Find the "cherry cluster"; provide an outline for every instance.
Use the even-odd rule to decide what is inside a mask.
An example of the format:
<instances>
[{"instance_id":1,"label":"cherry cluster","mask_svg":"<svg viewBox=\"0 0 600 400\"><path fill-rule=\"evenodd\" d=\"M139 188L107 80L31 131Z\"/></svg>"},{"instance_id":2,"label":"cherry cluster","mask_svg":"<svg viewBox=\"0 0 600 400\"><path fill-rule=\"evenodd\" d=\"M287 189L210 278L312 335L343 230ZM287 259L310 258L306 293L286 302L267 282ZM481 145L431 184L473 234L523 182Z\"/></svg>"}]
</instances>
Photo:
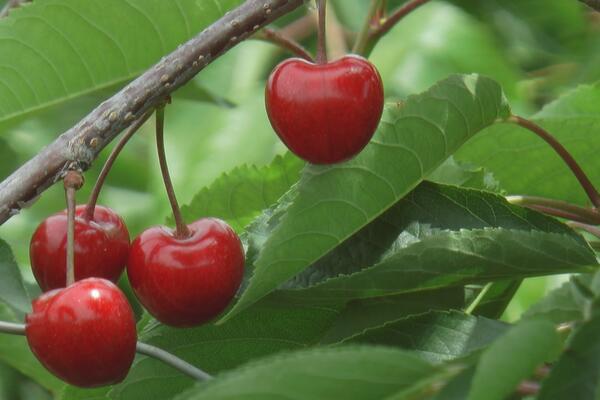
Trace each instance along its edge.
<instances>
[{"instance_id":1,"label":"cherry cluster","mask_svg":"<svg viewBox=\"0 0 600 400\"><path fill-rule=\"evenodd\" d=\"M31 350L48 370L70 384L86 387L114 384L124 379L134 359L137 341L134 314L126 297L116 285L124 270L139 302L160 322L175 327L197 326L213 319L228 306L241 284L245 261L242 243L232 228L223 221L215 218L204 218L187 225L182 220L166 165L163 142L164 106L156 109L157 127L157 145L161 169L177 226L174 230L161 226L148 228L131 242L125 222L115 211L95 203L103 179L101 175L88 204L75 207L75 201L64 211L51 216L42 222L33 234L30 245L30 256L33 273L43 293L33 304L33 310L26 318L26 336ZM324 36L319 37L319 56L316 63L297 58L286 60L273 70L266 88L266 107L269 119L275 131L290 150L306 161L317 164L331 164L347 160L358 154L370 140L379 122L383 108L383 86L378 72L372 64L360 56L350 55L328 63L324 49ZM322 24L318 33L325 32ZM114 157L122 147L118 145ZM106 170L111 168L107 160Z\"/></svg>"},{"instance_id":2,"label":"cherry cluster","mask_svg":"<svg viewBox=\"0 0 600 400\"><path fill-rule=\"evenodd\" d=\"M191 327L203 324L220 314L230 303L242 281L244 266L244 249L238 236L228 224L218 218L203 218L173 230L164 226L150 227L131 242L128 230L122 218L114 210L91 202L74 208L72 244L69 244L69 217L67 210L48 217L36 229L30 242L30 257L33 273L43 293L32 305L32 312L27 315L25 333L31 350L47 369L68 383L84 387L92 387L117 383L125 378L134 359L137 341L134 313L125 295L115 284L125 269L132 288L140 303L160 322L175 327ZM69 245L72 246L72 255L74 282L68 284Z\"/></svg>"}]
</instances>

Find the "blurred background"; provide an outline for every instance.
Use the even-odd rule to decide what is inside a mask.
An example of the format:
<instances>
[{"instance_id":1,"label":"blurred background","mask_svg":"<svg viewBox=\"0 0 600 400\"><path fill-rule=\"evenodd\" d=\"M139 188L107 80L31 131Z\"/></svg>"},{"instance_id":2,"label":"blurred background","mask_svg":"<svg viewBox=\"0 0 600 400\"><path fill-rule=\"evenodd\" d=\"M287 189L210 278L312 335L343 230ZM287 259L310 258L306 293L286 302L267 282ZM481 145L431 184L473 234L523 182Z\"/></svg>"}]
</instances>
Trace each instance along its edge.
<instances>
[{"instance_id":1,"label":"blurred background","mask_svg":"<svg viewBox=\"0 0 600 400\"><path fill-rule=\"evenodd\" d=\"M600 14L592 12L576 0L436 0L418 9L382 39L371 55L384 80L387 100L394 101L423 90L449 74L477 72L492 77L500 83L517 113L531 115L557 96L581 84L592 83L600 79ZM274 66L289 55L271 44L255 40L247 40L202 71L190 84L176 94L166 112L166 141L169 166L180 203L187 204L199 189L209 184L222 173L242 164L265 164L285 150L270 127L264 108L264 88L266 79ZM155 153L152 122L148 122L126 147L109 176L99 202L116 210L126 220L132 237L150 225L164 224L170 211L161 180ZM125 84L124 81L25 116L0 122L0 178L4 178ZM54 185L32 206L0 227L0 237L10 244L32 292L36 290L30 270L28 251L30 236L42 219L65 208L62 185ZM342 54L363 22L370 0L330 0L330 54ZM41 388L0 362L0 399L40 399L49 397ZM503 317L506 321L515 321L522 311L560 281L561 277L529 279L523 284ZM309 5L276 23L314 52L315 42L314 7ZM111 149L107 147L102 156L86 174L87 184L77 195L79 202L85 202L103 162ZM389 0L389 8L396 7L404 2Z\"/></svg>"}]
</instances>

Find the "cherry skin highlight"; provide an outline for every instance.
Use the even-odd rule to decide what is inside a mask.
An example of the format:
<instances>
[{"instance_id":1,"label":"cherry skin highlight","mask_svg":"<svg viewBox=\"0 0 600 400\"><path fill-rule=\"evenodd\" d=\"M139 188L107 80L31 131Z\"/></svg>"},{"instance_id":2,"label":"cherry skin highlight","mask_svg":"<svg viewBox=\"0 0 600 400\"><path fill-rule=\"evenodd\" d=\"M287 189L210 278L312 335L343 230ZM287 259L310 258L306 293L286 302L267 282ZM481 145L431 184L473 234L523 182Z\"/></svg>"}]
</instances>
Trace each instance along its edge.
<instances>
[{"instance_id":1,"label":"cherry skin highlight","mask_svg":"<svg viewBox=\"0 0 600 400\"><path fill-rule=\"evenodd\" d=\"M134 359L136 347L136 326L133 312L123 293L110 281L97 278L89 278L74 283L66 288L58 289L43 294L32 303L33 311L26 316L26 338L33 353L48 370L61 379L70 384L82 387L93 387L114 384L123 380L127 374Z\"/></svg>"},{"instance_id":2,"label":"cherry skin highlight","mask_svg":"<svg viewBox=\"0 0 600 400\"><path fill-rule=\"evenodd\" d=\"M383 109L383 86L379 73L371 63L362 57L351 55L326 64L314 64L298 58L289 59L278 65L271 74L266 89L266 108L270 122L277 134L290 150L307 161L317 164L330 164L345 161L357 155L368 143L377 128Z\"/></svg>"},{"instance_id":3,"label":"cherry skin highlight","mask_svg":"<svg viewBox=\"0 0 600 400\"><path fill-rule=\"evenodd\" d=\"M128 257L130 240L128 231L124 222L116 212L106 207L96 205L93 219L89 220L85 218L85 204L76 207L74 248L75 262L75 279L79 280L91 277L98 277L117 282L125 267ZM49 217L40 224L33 235L30 244L30 259L33 273L39 285L43 291L64 287L66 282L67 215L65 210Z\"/></svg>"},{"instance_id":4,"label":"cherry skin highlight","mask_svg":"<svg viewBox=\"0 0 600 400\"><path fill-rule=\"evenodd\" d=\"M153 227L148 229L135 239L131 246L127 271L131 285L137 297L147 310L162 323L177 327L187 327L199 325L212 319L222 312L232 300L241 283L244 266L244 252L241 242L235 232L225 222L215 218L205 218L188 225L191 235L186 238L176 238L173 231L165 227Z\"/></svg>"}]
</instances>

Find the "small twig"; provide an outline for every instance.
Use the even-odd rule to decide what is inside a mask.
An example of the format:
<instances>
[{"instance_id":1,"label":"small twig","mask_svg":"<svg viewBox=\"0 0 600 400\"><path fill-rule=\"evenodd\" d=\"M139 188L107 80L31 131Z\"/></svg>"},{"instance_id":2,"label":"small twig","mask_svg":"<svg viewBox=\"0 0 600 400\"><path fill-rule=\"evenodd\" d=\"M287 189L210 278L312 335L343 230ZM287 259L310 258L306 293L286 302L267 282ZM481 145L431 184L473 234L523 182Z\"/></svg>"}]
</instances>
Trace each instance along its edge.
<instances>
[{"instance_id":1,"label":"small twig","mask_svg":"<svg viewBox=\"0 0 600 400\"><path fill-rule=\"evenodd\" d=\"M199 381L205 381L213 378L207 373L172 354L164 350L154 346L138 341L136 345L136 351L140 354L154 358L167 364L181 372ZM19 335L25 335L25 330L26 326L22 324L0 321L0 333Z\"/></svg>"},{"instance_id":2,"label":"small twig","mask_svg":"<svg viewBox=\"0 0 600 400\"><path fill-rule=\"evenodd\" d=\"M557 139L541 127L533 122L524 118L517 116L511 116L508 120L534 133L548 143L563 160L571 170L588 196L592 203L596 208L600 208L600 195L585 173L574 158Z\"/></svg>"},{"instance_id":3,"label":"small twig","mask_svg":"<svg viewBox=\"0 0 600 400\"><path fill-rule=\"evenodd\" d=\"M207 373L166 351L157 347L138 341L137 344L136 349L138 353L151 357L164 362L165 363L193 378L200 381L204 381L212 379L212 376Z\"/></svg>"},{"instance_id":4,"label":"small twig","mask_svg":"<svg viewBox=\"0 0 600 400\"><path fill-rule=\"evenodd\" d=\"M318 18L318 32L317 53L316 60L318 64L326 64L327 62L326 30L326 16L327 0L317 0Z\"/></svg>"},{"instance_id":5,"label":"small twig","mask_svg":"<svg viewBox=\"0 0 600 400\"><path fill-rule=\"evenodd\" d=\"M30 1L31 0L8 0L6 4L4 6L0 11L0 18L2 18L8 16L10 10L14 8L20 7L21 5Z\"/></svg>"},{"instance_id":6,"label":"small twig","mask_svg":"<svg viewBox=\"0 0 600 400\"><path fill-rule=\"evenodd\" d=\"M600 238L600 228L588 224L575 221L568 221L566 224L572 228L579 229L583 230L599 238Z\"/></svg>"},{"instance_id":7,"label":"small twig","mask_svg":"<svg viewBox=\"0 0 600 400\"><path fill-rule=\"evenodd\" d=\"M533 208L534 207L543 207L554 210L558 210L569 213L567 218L585 223L594 224L600 224L600 214L597 210L578 206L567 202L537 196L517 195L506 196L506 199L509 203L521 206Z\"/></svg>"},{"instance_id":8,"label":"small twig","mask_svg":"<svg viewBox=\"0 0 600 400\"><path fill-rule=\"evenodd\" d=\"M269 42L275 44L281 48L286 50L299 57L311 62L315 62L313 56L300 44L294 40L286 36L281 32L269 28L265 28L252 37L253 38Z\"/></svg>"},{"instance_id":9,"label":"small twig","mask_svg":"<svg viewBox=\"0 0 600 400\"><path fill-rule=\"evenodd\" d=\"M164 144L164 105L158 107L156 111L156 142L160 168L167 194L172 210L176 225L175 237L180 238L186 238L190 236L190 232L182 217L168 169Z\"/></svg>"},{"instance_id":10,"label":"small twig","mask_svg":"<svg viewBox=\"0 0 600 400\"><path fill-rule=\"evenodd\" d=\"M97 179L86 206L85 215L84 215L87 220L93 220L95 208L99 195L108 174L121 151L130 139L148 119L152 115L152 111L149 111L136 121L128 130L114 148L105 163Z\"/></svg>"},{"instance_id":11,"label":"small twig","mask_svg":"<svg viewBox=\"0 0 600 400\"><path fill-rule=\"evenodd\" d=\"M391 15L380 23L376 27L369 29L368 35L367 39L363 39L361 44L356 47L355 52L358 54L364 54L369 52L375 45L381 37L389 31L406 16L416 9L429 1L430 0L410 0L394 11Z\"/></svg>"},{"instance_id":12,"label":"small twig","mask_svg":"<svg viewBox=\"0 0 600 400\"><path fill-rule=\"evenodd\" d=\"M570 220L578 220L579 218L578 214L571 213L567 211L562 210L551 207L539 205L528 205L526 207L536 211L556 217L565 219Z\"/></svg>"},{"instance_id":13,"label":"small twig","mask_svg":"<svg viewBox=\"0 0 600 400\"><path fill-rule=\"evenodd\" d=\"M76 201L76 191L82 187L83 183L83 176L78 172L70 169L67 173L63 181L65 191L67 207L67 234L66 257L66 286L73 284L75 280L74 240L75 242L74 232Z\"/></svg>"}]
</instances>

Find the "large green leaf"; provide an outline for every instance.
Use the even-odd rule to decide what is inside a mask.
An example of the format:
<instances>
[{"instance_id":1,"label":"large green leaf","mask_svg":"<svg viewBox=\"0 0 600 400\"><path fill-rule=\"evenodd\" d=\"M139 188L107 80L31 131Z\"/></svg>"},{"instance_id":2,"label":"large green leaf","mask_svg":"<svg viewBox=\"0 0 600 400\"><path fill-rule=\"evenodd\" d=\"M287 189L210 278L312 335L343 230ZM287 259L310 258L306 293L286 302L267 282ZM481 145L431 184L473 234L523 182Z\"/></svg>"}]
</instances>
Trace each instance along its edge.
<instances>
[{"instance_id":1,"label":"large green leaf","mask_svg":"<svg viewBox=\"0 0 600 400\"><path fill-rule=\"evenodd\" d=\"M204 385L199 385L176 398L177 400L224 399L280 399L284 398L309 399L345 399L349 400L370 399L380 399L399 391L409 389L438 371L435 367L409 353L397 349L372 346L353 346L334 349L316 349L288 354L254 362L220 377L214 381Z\"/></svg>"},{"instance_id":2,"label":"large green leaf","mask_svg":"<svg viewBox=\"0 0 600 400\"><path fill-rule=\"evenodd\" d=\"M137 76L164 55L241 2L240 0L221 0L209 1L183 0L168 1L154 0L105 0L101 2L93 2L82 0L44 0L11 12L10 16L0 21L0 51L3 61L0 67L0 122L24 116L30 113L106 87L125 82Z\"/></svg>"},{"instance_id":3,"label":"large green leaf","mask_svg":"<svg viewBox=\"0 0 600 400\"><path fill-rule=\"evenodd\" d=\"M530 376L537 366L552 359L560 350L561 342L553 324L543 320L531 320L519 324L514 327L504 336L491 345L482 355L477 366L469 395L468 400L502 400L512 393L520 382Z\"/></svg>"},{"instance_id":4,"label":"large green leaf","mask_svg":"<svg viewBox=\"0 0 600 400\"><path fill-rule=\"evenodd\" d=\"M19 268L15 261L11 250L7 243L0 239L0 277L0 301L5 303L11 307L21 318L26 312L30 311L31 307L30 301L25 288Z\"/></svg>"},{"instance_id":5,"label":"large green leaf","mask_svg":"<svg viewBox=\"0 0 600 400\"><path fill-rule=\"evenodd\" d=\"M491 228L454 232L444 232L426 237L421 240L402 249L378 264L350 275L330 279L303 290L295 290L299 295L331 301L336 299L369 297L411 292L466 284L560 273L589 271L597 264L593 253L576 239L569 235L534 231L525 231Z\"/></svg>"},{"instance_id":6,"label":"large green leaf","mask_svg":"<svg viewBox=\"0 0 600 400\"><path fill-rule=\"evenodd\" d=\"M544 196L587 205L589 201L574 176L564 163L546 143L532 133L513 124L503 124L491 127L475 137L456 153L457 159L471 162L489 169L500 182L502 188L512 193ZM563 96L532 117L534 121L546 129L560 141L575 157L593 182L600 182L600 164L596 150L600 145L600 115L596 106L600 101L600 84L581 87Z\"/></svg>"},{"instance_id":7,"label":"large green leaf","mask_svg":"<svg viewBox=\"0 0 600 400\"><path fill-rule=\"evenodd\" d=\"M406 247L426 237L449 231L459 232L466 229L497 228L558 233L567 235L587 248L584 240L564 225L553 219L520 207L510 205L503 197L485 192L424 182L386 212L318 261L285 283L282 287L291 288L304 288L340 275L347 275L372 266L402 251ZM250 259L264 241L265 231L269 231L269 227L261 225L250 229Z\"/></svg>"},{"instance_id":8,"label":"large green leaf","mask_svg":"<svg viewBox=\"0 0 600 400\"><path fill-rule=\"evenodd\" d=\"M386 323L379 327L373 328L346 339L343 343L355 343L374 344L398 347L415 351L420 357L432 362L437 363L458 358L486 347L507 330L508 325L490 319L468 315L457 311L447 312L435 311L426 314L413 316L399 320Z\"/></svg>"},{"instance_id":9,"label":"large green leaf","mask_svg":"<svg viewBox=\"0 0 600 400\"><path fill-rule=\"evenodd\" d=\"M207 216L217 217L226 221L238 232L243 230L262 210L271 206L298 180L304 163L289 152L282 156L277 156L270 165L262 167L248 166L238 167L228 173L223 174L209 186L203 189L194 197L189 205L182 207L182 214L185 220L191 221Z\"/></svg>"},{"instance_id":10,"label":"large green leaf","mask_svg":"<svg viewBox=\"0 0 600 400\"><path fill-rule=\"evenodd\" d=\"M316 261L384 212L412 189L475 133L499 119L507 117L510 111L498 85L491 80L474 75L452 77L437 84L424 94L409 97L404 103L388 106L379 128L370 145L351 161L333 166L310 166L305 169L293 201L272 235L267 240L255 264L255 272L240 300L228 315L234 315L267 294L279 285Z\"/></svg>"}]
</instances>

